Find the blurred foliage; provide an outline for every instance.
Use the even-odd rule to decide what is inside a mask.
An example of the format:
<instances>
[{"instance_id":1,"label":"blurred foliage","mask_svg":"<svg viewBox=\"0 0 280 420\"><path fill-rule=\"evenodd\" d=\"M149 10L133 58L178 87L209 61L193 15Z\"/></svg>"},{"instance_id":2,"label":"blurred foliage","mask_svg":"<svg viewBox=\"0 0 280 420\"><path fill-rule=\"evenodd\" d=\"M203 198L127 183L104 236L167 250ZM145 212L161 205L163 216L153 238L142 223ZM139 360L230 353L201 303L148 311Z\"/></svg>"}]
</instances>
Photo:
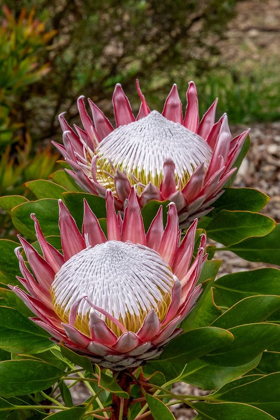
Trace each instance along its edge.
<instances>
[{"instance_id":1,"label":"blurred foliage","mask_svg":"<svg viewBox=\"0 0 280 420\"><path fill-rule=\"evenodd\" d=\"M38 55L54 35L55 31L46 32L44 23L34 17L35 10L33 8L28 15L25 8L22 9L17 20L7 6L3 6L2 9L4 15L0 29L0 147L18 139L13 133L23 124L17 116L19 101L26 87L40 80L50 69L49 64L39 65L38 60Z\"/></svg>"},{"instance_id":2,"label":"blurred foliage","mask_svg":"<svg viewBox=\"0 0 280 420\"><path fill-rule=\"evenodd\" d=\"M132 0L95 0L62 0L58 2L54 0L7 0L6 4L18 14L23 5L30 7L36 6L36 13L44 20L48 14L47 26L50 31L58 31L41 57L42 61L49 62L53 69L47 76L29 88L28 99L25 94L20 102L25 116L25 124L32 137L39 140L54 137L59 140L61 136L57 121L58 112L67 111L69 120L75 119L77 112L75 103L78 96L82 94L91 97L112 117L111 100L114 83L121 82L132 103L139 104L135 86L135 78L139 79L152 107L162 106L165 98L174 80L183 79L185 88L190 77L201 74L219 64L219 52L215 41L223 38L226 25L234 15L236 0L168 0L161 2L154 0L142 0L136 2Z\"/></svg>"}]
</instances>

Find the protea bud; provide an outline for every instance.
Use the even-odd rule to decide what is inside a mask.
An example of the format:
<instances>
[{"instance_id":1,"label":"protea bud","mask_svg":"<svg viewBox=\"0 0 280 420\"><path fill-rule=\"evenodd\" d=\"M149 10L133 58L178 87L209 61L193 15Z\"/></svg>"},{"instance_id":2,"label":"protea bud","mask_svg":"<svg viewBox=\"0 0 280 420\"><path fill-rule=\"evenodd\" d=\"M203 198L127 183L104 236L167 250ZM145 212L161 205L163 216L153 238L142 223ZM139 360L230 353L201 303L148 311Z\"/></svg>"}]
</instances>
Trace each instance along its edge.
<instances>
[{"instance_id":1,"label":"protea bud","mask_svg":"<svg viewBox=\"0 0 280 420\"><path fill-rule=\"evenodd\" d=\"M63 341L65 345L76 352L87 356L93 361L104 367L119 370L139 366L146 360L159 356L165 345L182 331L178 326L191 310L201 292L201 287L196 285L205 258L204 251L206 239L203 234L196 257L192 260L197 220L193 223L182 240L178 225L177 211L174 202L170 204L166 226L164 229L161 207L146 234L136 194L132 188L123 218L115 213L113 195L109 190L106 195L107 213L107 238L103 232L97 219L85 201L82 233L78 230L77 225L62 201L59 202L60 213L59 224L61 234L62 254L45 240L35 215L31 215L34 221L37 238L43 253L43 257L24 239L19 237L32 272L27 268L19 247L16 252L23 277L18 279L28 292L16 287L11 287L36 316L32 320L51 334L56 343Z\"/></svg>"},{"instance_id":2,"label":"protea bud","mask_svg":"<svg viewBox=\"0 0 280 420\"><path fill-rule=\"evenodd\" d=\"M88 116L82 96L78 100L78 108L84 129L75 126L75 130L70 127L61 113L59 119L63 132L64 147L55 143L73 170L68 172L85 191L105 197L107 187L112 190L116 199L116 208L122 208L129 194L131 185L135 186L141 207L152 199L175 201L179 215L180 226L185 227L196 217L200 217L211 211L211 205L222 193L222 189L235 170L234 165L248 132L248 130L233 139L230 133L226 113L215 124L215 113L217 100L212 104L199 123L198 101L195 84L190 82L187 94L187 110L183 119L182 106L176 85L173 86L166 100L162 114L149 109L138 83L137 88L141 101L139 113L135 119L128 100L119 84L117 84L113 96L113 101L116 123L115 129L97 106L89 99L93 120Z\"/></svg>"}]
</instances>

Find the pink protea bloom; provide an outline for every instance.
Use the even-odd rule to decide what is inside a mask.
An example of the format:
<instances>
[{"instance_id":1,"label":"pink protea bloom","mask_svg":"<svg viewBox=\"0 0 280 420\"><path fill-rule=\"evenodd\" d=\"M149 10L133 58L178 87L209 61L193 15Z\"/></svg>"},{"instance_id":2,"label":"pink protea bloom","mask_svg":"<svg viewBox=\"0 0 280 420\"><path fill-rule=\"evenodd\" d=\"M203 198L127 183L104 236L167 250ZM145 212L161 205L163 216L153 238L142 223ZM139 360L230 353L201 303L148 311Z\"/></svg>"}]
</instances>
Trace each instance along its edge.
<instances>
[{"instance_id":1,"label":"pink protea bloom","mask_svg":"<svg viewBox=\"0 0 280 420\"><path fill-rule=\"evenodd\" d=\"M176 85L173 86L166 100L162 114L155 111L151 112L137 82L137 88L141 101L140 109L136 119L132 112L130 104L122 89L120 83L116 85L113 98L116 125L115 129L99 108L89 99L92 116L92 120L86 109L82 95L78 100L78 107L84 130L74 125L75 130L70 127L61 113L59 119L63 132L63 145L55 144L73 170L66 170L85 191L105 197L106 189L110 188L114 192L116 208L123 208L130 192L131 184L135 186L141 208L152 199L163 201L168 200L175 202L179 214L180 226L185 227L196 217L201 217L211 211L211 205L222 193L222 188L235 171L234 165L248 132L246 131L232 139L226 113L215 123L216 100L210 107L199 123L198 99L195 84L190 82L187 94L187 109L183 119L182 106Z\"/></svg>"},{"instance_id":2,"label":"pink protea bloom","mask_svg":"<svg viewBox=\"0 0 280 420\"><path fill-rule=\"evenodd\" d=\"M23 238L19 238L32 272L27 267L19 248L16 251L22 276L18 278L27 292L16 286L10 286L36 316L32 320L41 327L48 331L56 342L62 342L76 352L87 356L93 361L104 367L116 370L139 366L147 360L159 356L165 345L182 331L178 326L192 309L201 292L201 286L196 286L204 261L207 257L204 253L206 238L202 235L196 258L192 261L197 220L192 224L181 243L176 206L171 202L166 227L163 226L161 207L146 234L139 205L133 188L123 218L115 213L113 195L109 190L106 197L107 213L107 239L96 217L85 201L82 233L78 230L77 225L62 201L59 202L60 213L59 222L63 255L45 240L35 215L30 215L35 223L36 235L43 253L43 257Z\"/></svg>"}]
</instances>

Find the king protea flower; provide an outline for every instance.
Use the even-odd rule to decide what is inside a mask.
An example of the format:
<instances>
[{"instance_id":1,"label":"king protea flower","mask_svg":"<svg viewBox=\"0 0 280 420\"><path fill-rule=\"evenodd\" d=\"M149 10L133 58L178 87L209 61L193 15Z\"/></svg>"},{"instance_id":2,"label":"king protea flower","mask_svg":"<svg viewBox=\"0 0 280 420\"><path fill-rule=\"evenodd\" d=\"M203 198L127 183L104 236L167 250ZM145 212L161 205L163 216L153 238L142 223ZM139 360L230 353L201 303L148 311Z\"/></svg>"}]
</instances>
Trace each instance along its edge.
<instances>
[{"instance_id":1,"label":"king protea flower","mask_svg":"<svg viewBox=\"0 0 280 420\"><path fill-rule=\"evenodd\" d=\"M135 119L128 99L125 95L120 84L116 85L113 98L116 125L115 129L99 108L89 99L92 116L92 120L86 109L83 95L78 100L78 107L83 127L74 126L75 130L70 127L61 113L59 119L63 132L63 145L55 144L74 171L66 170L85 191L105 197L107 187L112 190L116 199L115 205L119 209L124 207L132 185L136 187L139 202L142 207L149 201L154 199L162 201L169 200L176 203L181 227L187 226L194 218L203 216L211 210L211 205L222 193L222 188L235 171L234 165L247 135L247 131L232 139L226 113L215 123L216 100L210 107L199 123L198 99L195 84L190 82L187 94L187 110L183 119L182 106L176 85L173 86L166 100L162 114L150 110L137 82L137 88L141 101L139 112Z\"/></svg>"},{"instance_id":2,"label":"king protea flower","mask_svg":"<svg viewBox=\"0 0 280 420\"><path fill-rule=\"evenodd\" d=\"M182 331L178 326L191 310L201 292L201 287L196 285L205 258L204 251L206 240L203 234L197 254L192 263L197 220L192 224L181 243L176 206L171 202L169 209L166 227L163 226L161 207L146 234L139 205L133 188L123 218L115 213L113 195L109 190L106 197L107 211L107 239L96 217L85 201L82 233L78 230L77 225L62 201L59 202L60 215L59 224L61 234L62 254L45 240L35 215L30 215L34 221L37 238L43 253L43 258L24 238L19 238L32 272L27 267L19 247L16 251L22 276L18 278L27 292L16 286L10 286L36 316L32 320L41 327L48 331L56 342L60 342L76 352L87 356L93 361L104 367L116 370L139 366L147 360L159 356L165 345Z\"/></svg>"}]
</instances>

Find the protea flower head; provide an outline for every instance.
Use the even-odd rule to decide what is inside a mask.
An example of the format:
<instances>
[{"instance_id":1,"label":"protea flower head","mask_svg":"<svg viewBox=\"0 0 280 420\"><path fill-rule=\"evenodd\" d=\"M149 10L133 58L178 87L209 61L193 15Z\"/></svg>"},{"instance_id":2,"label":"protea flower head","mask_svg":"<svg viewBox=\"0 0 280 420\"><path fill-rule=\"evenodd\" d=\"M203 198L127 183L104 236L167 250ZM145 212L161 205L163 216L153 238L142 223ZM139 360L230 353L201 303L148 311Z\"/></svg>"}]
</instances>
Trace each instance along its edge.
<instances>
[{"instance_id":1,"label":"protea flower head","mask_svg":"<svg viewBox=\"0 0 280 420\"><path fill-rule=\"evenodd\" d=\"M161 207L146 234L139 205L133 188L123 218L115 213L113 195L109 190L106 195L107 213L107 238L103 232L97 219L85 201L82 233L78 230L77 225L62 201L59 202L60 213L59 222L63 255L48 243L43 235L35 215L30 215L35 223L36 234L43 254L43 258L24 238L19 237L32 272L28 268L18 247L16 251L22 276L18 278L27 292L16 286L10 286L36 316L32 320L41 327L48 331L56 342L62 342L73 351L87 356L93 361L104 367L119 370L138 366L147 360L158 356L167 342L182 332L178 326L191 310L201 292L201 287L196 285L205 258L204 251L206 240L202 234L200 245L196 256L192 263L196 225L197 221L192 224L181 243L176 206L171 202L169 209L166 227L163 226Z\"/></svg>"},{"instance_id":2,"label":"protea flower head","mask_svg":"<svg viewBox=\"0 0 280 420\"><path fill-rule=\"evenodd\" d=\"M222 189L235 170L234 165L247 135L247 131L232 139L226 113L215 123L216 100L210 107L199 123L198 99L195 84L190 82L187 94L187 109L183 119L182 106L176 85L173 86L166 100L162 114L156 111L151 112L137 82L137 88L141 101L139 112L136 119L132 112L130 104L122 89L120 83L116 85L113 98L116 125L115 129L99 108L89 99L92 116L92 120L86 109L82 95L78 100L78 107L83 127L74 126L75 130L70 127L61 113L59 119L63 132L63 140L64 146L54 143L74 170L66 170L85 191L105 197L106 189L110 188L114 194L117 208L123 208L130 192L131 185L135 186L140 205L144 206L148 201L154 199L162 201L168 200L175 202L179 214L180 226L185 227L196 217L200 217L211 211L211 205L222 193Z\"/></svg>"}]
</instances>

